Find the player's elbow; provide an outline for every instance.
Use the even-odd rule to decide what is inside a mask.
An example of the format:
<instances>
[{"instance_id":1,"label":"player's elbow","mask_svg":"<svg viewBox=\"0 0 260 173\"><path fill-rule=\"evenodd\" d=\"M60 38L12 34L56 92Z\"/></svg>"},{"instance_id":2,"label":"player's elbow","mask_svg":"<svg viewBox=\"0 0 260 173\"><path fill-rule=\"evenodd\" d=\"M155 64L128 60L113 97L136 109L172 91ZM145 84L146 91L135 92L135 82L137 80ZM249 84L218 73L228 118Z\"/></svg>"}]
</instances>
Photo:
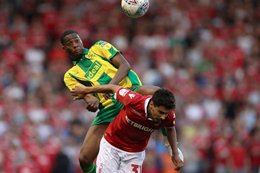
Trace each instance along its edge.
<instances>
[{"instance_id":1,"label":"player's elbow","mask_svg":"<svg viewBox=\"0 0 260 173\"><path fill-rule=\"evenodd\" d=\"M127 62L124 63L122 68L126 70L127 72L131 70L132 69L131 65Z\"/></svg>"}]
</instances>

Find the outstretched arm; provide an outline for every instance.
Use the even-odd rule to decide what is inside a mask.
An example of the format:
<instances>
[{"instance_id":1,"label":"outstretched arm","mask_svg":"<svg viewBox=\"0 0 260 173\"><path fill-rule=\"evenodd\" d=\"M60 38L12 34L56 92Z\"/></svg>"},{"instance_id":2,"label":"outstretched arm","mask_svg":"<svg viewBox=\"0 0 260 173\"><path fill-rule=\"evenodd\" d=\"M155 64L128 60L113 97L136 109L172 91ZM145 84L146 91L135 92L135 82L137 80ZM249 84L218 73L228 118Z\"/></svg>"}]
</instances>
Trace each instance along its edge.
<instances>
[{"instance_id":1,"label":"outstretched arm","mask_svg":"<svg viewBox=\"0 0 260 173\"><path fill-rule=\"evenodd\" d=\"M184 159L183 161L181 157L180 159L180 157L177 144L177 135L175 127L171 128L166 128L167 132L167 138L172 151L172 160L175 166L175 170L178 170L183 167L184 161Z\"/></svg>"},{"instance_id":2,"label":"outstretched arm","mask_svg":"<svg viewBox=\"0 0 260 173\"><path fill-rule=\"evenodd\" d=\"M156 90L160 89L160 87L152 85L142 85L144 86L140 86L137 91L137 93L144 95L153 95L155 91L158 91Z\"/></svg>"},{"instance_id":3,"label":"outstretched arm","mask_svg":"<svg viewBox=\"0 0 260 173\"><path fill-rule=\"evenodd\" d=\"M107 84L109 85L102 85L90 87L82 86L78 86L74 87L71 91L71 95L72 95L74 100L80 99L81 98L80 96L85 94L92 93L114 93L121 87L117 85Z\"/></svg>"}]
</instances>

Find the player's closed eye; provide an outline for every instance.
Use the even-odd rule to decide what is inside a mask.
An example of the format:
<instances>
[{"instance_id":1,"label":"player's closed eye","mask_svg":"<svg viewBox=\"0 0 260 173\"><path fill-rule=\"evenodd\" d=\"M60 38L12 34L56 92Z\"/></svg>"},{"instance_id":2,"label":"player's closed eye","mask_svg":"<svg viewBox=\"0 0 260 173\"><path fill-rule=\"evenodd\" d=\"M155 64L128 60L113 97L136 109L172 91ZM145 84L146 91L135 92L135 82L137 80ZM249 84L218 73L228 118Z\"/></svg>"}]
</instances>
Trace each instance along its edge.
<instances>
[{"instance_id":1,"label":"player's closed eye","mask_svg":"<svg viewBox=\"0 0 260 173\"><path fill-rule=\"evenodd\" d=\"M158 110L159 114L167 116L168 114L168 112L159 111Z\"/></svg>"}]
</instances>

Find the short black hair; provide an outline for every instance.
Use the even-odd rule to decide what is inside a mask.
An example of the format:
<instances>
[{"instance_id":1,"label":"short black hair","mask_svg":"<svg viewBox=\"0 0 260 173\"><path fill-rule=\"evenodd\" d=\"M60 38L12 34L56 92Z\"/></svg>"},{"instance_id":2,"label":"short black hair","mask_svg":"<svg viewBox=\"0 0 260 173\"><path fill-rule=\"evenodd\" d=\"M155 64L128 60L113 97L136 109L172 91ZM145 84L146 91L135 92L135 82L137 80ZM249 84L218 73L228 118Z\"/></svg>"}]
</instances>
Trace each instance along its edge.
<instances>
[{"instance_id":1,"label":"short black hair","mask_svg":"<svg viewBox=\"0 0 260 173\"><path fill-rule=\"evenodd\" d=\"M60 41L63 46L64 44L64 39L67 35L75 33L76 34L78 34L78 32L74 30L67 30L65 31L64 31L60 38Z\"/></svg>"},{"instance_id":2,"label":"short black hair","mask_svg":"<svg viewBox=\"0 0 260 173\"><path fill-rule=\"evenodd\" d=\"M172 92L167 89L163 88L161 88L157 90L153 95L151 99L152 102L153 100L154 105L157 106L163 106L168 109L175 109L176 105L175 102L175 98Z\"/></svg>"}]
</instances>

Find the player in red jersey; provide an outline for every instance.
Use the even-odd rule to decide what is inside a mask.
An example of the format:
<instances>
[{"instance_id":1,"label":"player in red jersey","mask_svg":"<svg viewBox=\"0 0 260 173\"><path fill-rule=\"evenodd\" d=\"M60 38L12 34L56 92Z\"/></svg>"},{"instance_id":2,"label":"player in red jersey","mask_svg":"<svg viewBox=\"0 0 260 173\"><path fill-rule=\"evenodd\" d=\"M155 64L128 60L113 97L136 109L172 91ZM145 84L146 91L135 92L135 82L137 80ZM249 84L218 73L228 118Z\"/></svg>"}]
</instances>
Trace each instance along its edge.
<instances>
[{"instance_id":1,"label":"player in red jersey","mask_svg":"<svg viewBox=\"0 0 260 173\"><path fill-rule=\"evenodd\" d=\"M134 173L140 173L145 155L145 149L152 132L166 126L167 132L167 138L172 150L172 160L175 166L176 170L180 169L183 165L183 161L178 152L176 132L174 125L175 125L175 115L174 111L175 107L175 99L173 94L167 89L159 89L151 96L144 96L123 87L115 85L102 85L93 87L77 86L71 90L71 92L74 99L81 99L80 96L89 93L115 93L115 99L116 99L125 105L124 106L114 120L109 125L100 143L100 150L97 159L97 171L102 173L121 172L127 172L131 171Z\"/></svg>"}]
</instances>

